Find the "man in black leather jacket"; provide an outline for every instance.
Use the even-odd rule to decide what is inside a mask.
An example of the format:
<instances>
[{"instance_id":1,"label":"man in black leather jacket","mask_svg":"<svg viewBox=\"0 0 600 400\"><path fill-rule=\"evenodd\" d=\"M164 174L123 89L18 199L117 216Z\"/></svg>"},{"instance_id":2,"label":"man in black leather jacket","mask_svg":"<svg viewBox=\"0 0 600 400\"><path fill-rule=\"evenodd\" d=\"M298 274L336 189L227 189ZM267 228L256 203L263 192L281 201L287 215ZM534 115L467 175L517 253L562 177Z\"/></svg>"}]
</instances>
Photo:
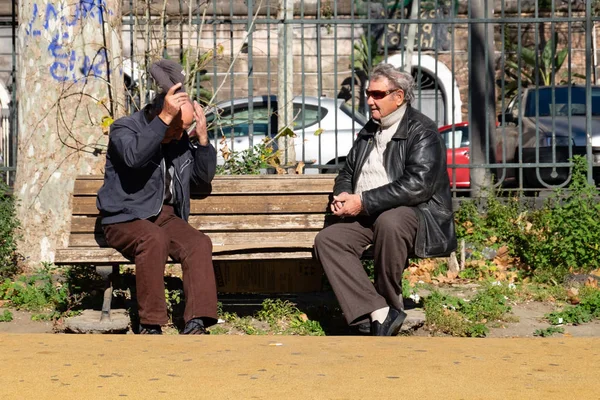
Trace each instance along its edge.
<instances>
[{"instance_id":1,"label":"man in black leather jacket","mask_svg":"<svg viewBox=\"0 0 600 400\"><path fill-rule=\"evenodd\" d=\"M153 65L150 71L163 91L152 103L140 111L115 121L111 128L106 163L104 184L98 193L97 206L101 213L106 243L136 263L136 289L140 322L139 333L161 334L161 326L168 322L164 283L164 268L169 256L181 263L186 304L184 314L185 326L183 334L205 334L207 327L217 322L217 304L216 285L212 261L212 243L209 237L187 223L190 207L190 180L200 185L209 185L216 172L216 151L208 141L206 121L203 111L197 102L192 103L185 91L181 91L184 78L181 66L169 60L162 60ZM194 118L196 122L196 128L187 136ZM195 143L190 142L190 136L195 139Z\"/></svg>"},{"instance_id":2,"label":"man in black leather jacket","mask_svg":"<svg viewBox=\"0 0 600 400\"><path fill-rule=\"evenodd\" d=\"M446 169L446 148L433 121L412 107L414 81L411 75L397 70L390 64L381 64L375 67L370 77L367 99L373 117L359 134L346 159L346 163L335 180L331 212L342 219L320 231L315 240L315 252L325 271L348 323L354 325L370 321L371 334L375 336L396 336L406 316L403 310L402 287L402 275L411 254L420 257L446 256L456 249L456 241L449 181ZM371 244L374 253L375 277L372 284L359 259L365 248Z\"/></svg>"}]
</instances>

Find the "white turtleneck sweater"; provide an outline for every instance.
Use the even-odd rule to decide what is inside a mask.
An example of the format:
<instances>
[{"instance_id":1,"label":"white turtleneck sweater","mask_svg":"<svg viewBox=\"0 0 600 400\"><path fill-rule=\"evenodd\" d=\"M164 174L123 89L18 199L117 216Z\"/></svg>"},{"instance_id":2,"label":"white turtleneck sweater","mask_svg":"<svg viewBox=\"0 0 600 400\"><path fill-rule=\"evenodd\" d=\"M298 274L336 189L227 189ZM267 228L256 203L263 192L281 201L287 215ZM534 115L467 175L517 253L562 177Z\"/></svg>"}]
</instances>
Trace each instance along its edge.
<instances>
[{"instance_id":1,"label":"white turtleneck sweater","mask_svg":"<svg viewBox=\"0 0 600 400\"><path fill-rule=\"evenodd\" d=\"M401 121L406 111L407 106L404 104L393 112L381 119L381 121L373 120L380 125L380 129L374 135L375 144L371 152L370 152L358 178L355 193L360 195L365 191L373 189L391 183L385 169L383 155L388 143L391 141L392 137L396 132Z\"/></svg>"}]
</instances>

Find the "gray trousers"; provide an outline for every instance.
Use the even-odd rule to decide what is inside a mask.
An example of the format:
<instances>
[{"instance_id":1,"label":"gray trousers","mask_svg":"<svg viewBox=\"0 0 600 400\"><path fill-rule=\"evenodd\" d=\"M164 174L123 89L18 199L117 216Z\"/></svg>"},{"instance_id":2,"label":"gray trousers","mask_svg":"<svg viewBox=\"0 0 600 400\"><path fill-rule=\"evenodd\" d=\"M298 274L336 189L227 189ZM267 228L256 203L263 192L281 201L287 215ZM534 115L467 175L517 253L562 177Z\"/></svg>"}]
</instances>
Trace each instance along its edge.
<instances>
[{"instance_id":1,"label":"gray trousers","mask_svg":"<svg viewBox=\"0 0 600 400\"><path fill-rule=\"evenodd\" d=\"M377 217L363 217L347 219L324 228L315 238L315 253L322 265L348 323L352 325L364 322L372 311L388 306L403 310L402 289L402 274L408 262L408 258L413 252L418 225L418 219L415 211L410 207L400 207L383 212ZM369 278L360 260L363 250L372 243L375 271L374 284Z\"/></svg>"}]
</instances>

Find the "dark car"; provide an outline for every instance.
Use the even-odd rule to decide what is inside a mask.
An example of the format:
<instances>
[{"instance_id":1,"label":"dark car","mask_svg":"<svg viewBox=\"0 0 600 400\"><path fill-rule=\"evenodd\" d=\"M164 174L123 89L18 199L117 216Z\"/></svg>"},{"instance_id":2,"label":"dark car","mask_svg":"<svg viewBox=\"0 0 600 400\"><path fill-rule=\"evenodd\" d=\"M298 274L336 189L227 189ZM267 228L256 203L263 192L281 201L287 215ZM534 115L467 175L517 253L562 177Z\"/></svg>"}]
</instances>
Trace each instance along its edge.
<instances>
[{"instance_id":1,"label":"dark car","mask_svg":"<svg viewBox=\"0 0 600 400\"><path fill-rule=\"evenodd\" d=\"M586 88L582 86L543 86L523 89L521 95L512 99L504 113L498 117L501 125L495 130L495 159L497 163L535 163L548 164L556 162L568 162L572 155L585 155L587 150L586 117ZM564 184L569 178L569 167L524 167L523 172L523 187L533 188ZM600 86L592 86L591 91L591 144L595 164L600 162ZM498 180L504 183L518 180L517 168L498 168L496 172ZM595 180L600 179L600 168L596 167L594 171Z\"/></svg>"}]
</instances>

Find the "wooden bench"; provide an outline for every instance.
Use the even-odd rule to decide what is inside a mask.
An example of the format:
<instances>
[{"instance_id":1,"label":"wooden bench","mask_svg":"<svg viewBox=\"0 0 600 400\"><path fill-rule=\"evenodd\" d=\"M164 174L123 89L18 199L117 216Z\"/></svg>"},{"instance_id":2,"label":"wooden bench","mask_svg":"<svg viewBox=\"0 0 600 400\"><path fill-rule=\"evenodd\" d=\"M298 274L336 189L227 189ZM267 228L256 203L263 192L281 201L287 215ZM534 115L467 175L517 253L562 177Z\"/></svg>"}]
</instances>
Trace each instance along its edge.
<instances>
[{"instance_id":1,"label":"wooden bench","mask_svg":"<svg viewBox=\"0 0 600 400\"><path fill-rule=\"evenodd\" d=\"M217 176L212 183L212 189L194 189L192 196L189 223L212 238L217 289L221 292L236 291L233 286L242 287L244 291L277 292L320 290L322 269L314 259L312 249L316 234L335 217L328 213L328 205L335 175L312 175ZM103 183L103 176L81 176L76 179L73 196L71 225L68 247L56 250L55 265L94 265L107 282L102 318L110 318L110 300L112 296L112 283L118 274L119 265L133 263L115 250L106 246L96 205L96 195Z\"/></svg>"}]
</instances>

